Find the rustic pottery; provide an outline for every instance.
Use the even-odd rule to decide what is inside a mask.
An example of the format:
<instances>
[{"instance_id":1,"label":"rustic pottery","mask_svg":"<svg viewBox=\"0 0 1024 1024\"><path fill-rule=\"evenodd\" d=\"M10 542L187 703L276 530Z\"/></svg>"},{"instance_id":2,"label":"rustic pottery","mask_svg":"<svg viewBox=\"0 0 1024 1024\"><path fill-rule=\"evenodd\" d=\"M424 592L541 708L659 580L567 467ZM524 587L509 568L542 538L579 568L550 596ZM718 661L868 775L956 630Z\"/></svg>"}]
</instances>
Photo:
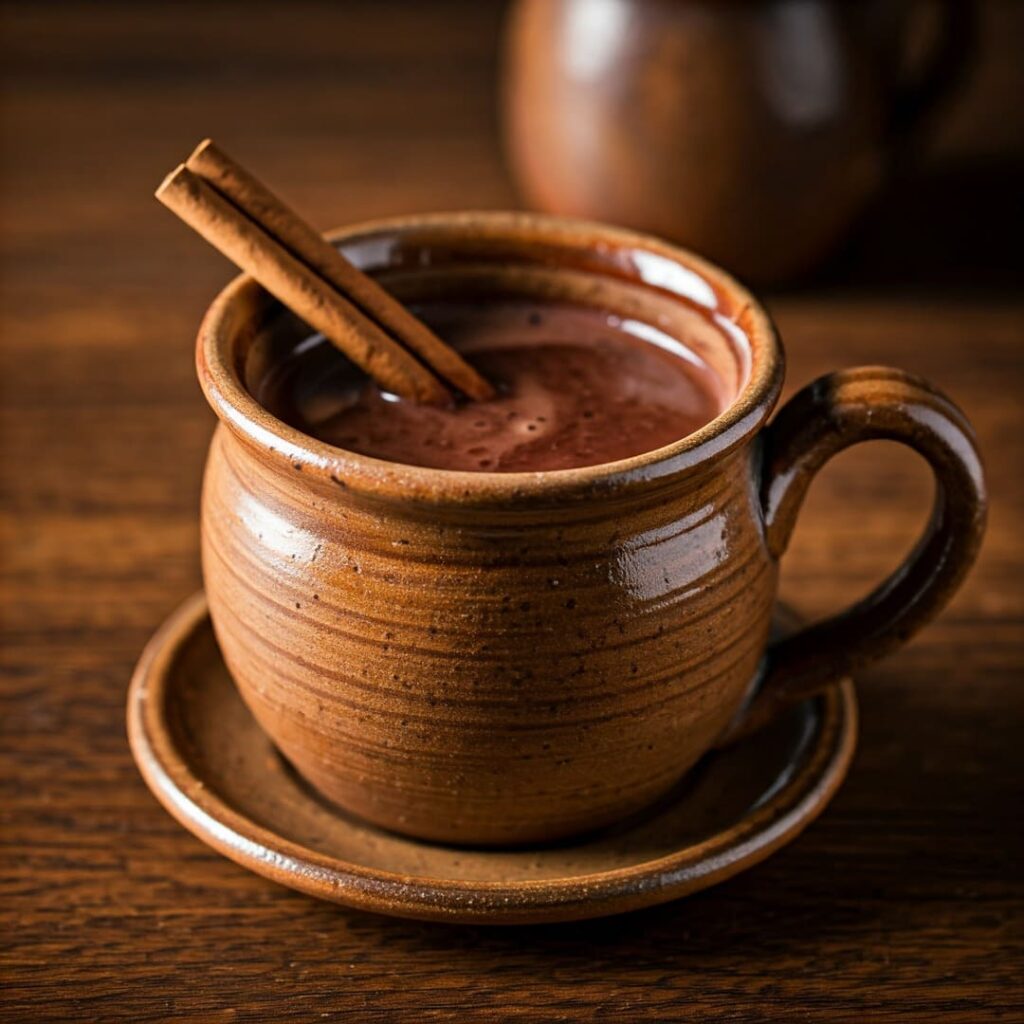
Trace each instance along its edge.
<instances>
[{"instance_id":1,"label":"rustic pottery","mask_svg":"<svg viewBox=\"0 0 1024 1024\"><path fill-rule=\"evenodd\" d=\"M253 872L313 896L361 909L397 916L449 922L504 925L592 918L666 902L718 883L754 865L796 836L826 806L847 772L856 743L856 705L849 680L793 708L754 735L708 757L656 807L613 828L567 843L522 849L483 850L423 843L387 832L345 814L321 798L288 767L243 704L222 660L201 593L174 613L149 644L135 673L128 701L128 725L134 756L150 788L171 814L204 842ZM779 624L793 626L780 608Z\"/></svg>"},{"instance_id":2,"label":"rustic pottery","mask_svg":"<svg viewBox=\"0 0 1024 1024\"><path fill-rule=\"evenodd\" d=\"M915 137L924 118L951 89L964 65L972 21L970 0L809 0L795 4L784 0L517 0L508 23L505 79L505 136L510 165L529 204L549 212L599 218L659 234L696 249L754 283L778 282L810 270L828 253L883 182L894 155ZM907 50L927 50L907 69Z\"/></svg>"},{"instance_id":3,"label":"rustic pottery","mask_svg":"<svg viewBox=\"0 0 1024 1024\"><path fill-rule=\"evenodd\" d=\"M491 213L420 216L356 227L336 238L346 256L407 301L423 295L519 295L586 303L671 330L683 314L701 306L721 329L687 339L735 395L727 410L702 429L666 447L618 463L546 473L460 473L377 461L317 442L272 417L250 394L278 350L301 336L299 325L247 278L236 279L214 302L198 335L198 373L220 423L211 446L202 503L203 568L212 620L227 666L257 721L299 773L323 795L369 822L420 838L470 844L520 844L571 836L618 821L667 793L706 750L757 728L783 706L808 697L903 642L947 602L974 558L984 526L985 488L971 429L959 409L929 385L899 370L871 367L832 373L801 392L766 426L783 384L783 350L758 301L725 273L691 253L625 230L535 215ZM835 452L876 437L902 441L930 462L938 486L934 512L920 543L893 577L853 608L777 644L767 644L779 563L812 476Z\"/></svg>"}]
</instances>

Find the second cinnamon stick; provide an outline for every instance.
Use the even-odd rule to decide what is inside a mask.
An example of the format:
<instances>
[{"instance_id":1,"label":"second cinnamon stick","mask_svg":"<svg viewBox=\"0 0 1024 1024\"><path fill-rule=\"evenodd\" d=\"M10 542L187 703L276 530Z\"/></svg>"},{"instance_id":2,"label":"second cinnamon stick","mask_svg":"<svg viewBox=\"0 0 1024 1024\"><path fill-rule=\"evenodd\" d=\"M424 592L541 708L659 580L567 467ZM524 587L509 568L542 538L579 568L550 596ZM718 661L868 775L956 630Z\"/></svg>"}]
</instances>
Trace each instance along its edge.
<instances>
[{"instance_id":1,"label":"second cinnamon stick","mask_svg":"<svg viewBox=\"0 0 1024 1024\"><path fill-rule=\"evenodd\" d=\"M165 179L155 196L220 251L259 282L267 290L335 344L383 388L404 398L441 405L452 398L442 383L409 352L337 292L264 229L183 164Z\"/></svg>"},{"instance_id":2,"label":"second cinnamon stick","mask_svg":"<svg viewBox=\"0 0 1024 1024\"><path fill-rule=\"evenodd\" d=\"M410 349L438 375L472 399L486 400L494 397L494 388L457 352L434 335L432 331L373 280L353 265L333 246L264 185L208 139L199 145L184 165L206 180L250 217L262 225L300 260L309 266L347 297L394 337Z\"/></svg>"}]
</instances>

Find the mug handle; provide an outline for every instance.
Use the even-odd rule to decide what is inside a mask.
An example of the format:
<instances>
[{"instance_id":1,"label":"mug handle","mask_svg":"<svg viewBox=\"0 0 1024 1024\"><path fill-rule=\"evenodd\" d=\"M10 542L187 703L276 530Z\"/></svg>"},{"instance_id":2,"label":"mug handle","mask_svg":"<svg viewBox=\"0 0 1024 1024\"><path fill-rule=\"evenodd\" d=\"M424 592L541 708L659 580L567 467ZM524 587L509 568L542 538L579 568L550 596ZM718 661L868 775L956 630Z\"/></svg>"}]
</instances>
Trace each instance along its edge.
<instances>
[{"instance_id":1,"label":"mug handle","mask_svg":"<svg viewBox=\"0 0 1024 1024\"><path fill-rule=\"evenodd\" d=\"M960 82L974 52L977 29L977 12L975 0L929 0L938 7L936 37L929 53L924 57L922 66L913 79L900 87L896 92L891 126L894 137L903 137L913 134L928 115Z\"/></svg>"},{"instance_id":2,"label":"mug handle","mask_svg":"<svg viewBox=\"0 0 1024 1024\"><path fill-rule=\"evenodd\" d=\"M870 366L825 375L794 396L761 434L761 493L765 542L771 558L778 560L786 549L812 478L833 455L859 442L880 439L899 440L923 456L935 474L936 490L932 514L922 537L900 567L867 597L837 615L769 645L753 694L731 723L720 743L728 743L760 728L786 706L810 697L903 644L950 600L975 558L985 528L986 498L983 470L972 427L953 402L920 378L897 369Z\"/></svg>"}]
</instances>

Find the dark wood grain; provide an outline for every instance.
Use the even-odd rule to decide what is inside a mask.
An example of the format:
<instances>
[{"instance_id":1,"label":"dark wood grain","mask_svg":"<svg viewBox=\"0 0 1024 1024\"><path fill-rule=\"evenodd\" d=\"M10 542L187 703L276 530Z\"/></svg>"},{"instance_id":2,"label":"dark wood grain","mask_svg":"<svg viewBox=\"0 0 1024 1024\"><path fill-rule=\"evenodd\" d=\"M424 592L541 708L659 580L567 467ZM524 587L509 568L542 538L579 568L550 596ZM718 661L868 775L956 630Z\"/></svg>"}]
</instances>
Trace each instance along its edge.
<instances>
[{"instance_id":1,"label":"dark wood grain","mask_svg":"<svg viewBox=\"0 0 1024 1024\"><path fill-rule=\"evenodd\" d=\"M421 209L511 205L493 124L493 55L499 8L483 2L367 3L324 5L5 5L3 15L0 436L3 704L0 720L0 1017L5 1020L670 1020L1021 1020L1024 919L1024 641L1024 474L1024 307L1019 269L1019 180L1004 154L1020 153L1021 7L1008 0L986 7L987 58L939 142L927 177L891 193L838 264L813 289L768 298L790 353L789 391L822 371L868 361L905 365L953 393L977 425L992 484L991 527L978 566L949 610L906 649L860 678L862 741L850 778L831 807L797 842L746 875L678 904L602 922L504 932L419 925L348 912L273 886L221 859L175 825L144 788L127 751L123 703L128 677L143 643L165 614L198 586L197 489L212 422L194 382L191 341L204 306L231 271L150 198L159 177L205 133L218 137L320 226ZM881 446L839 457L815 484L784 569L785 594L807 613L836 610L894 566L919 528L929 500L927 471L908 454Z\"/></svg>"}]
</instances>

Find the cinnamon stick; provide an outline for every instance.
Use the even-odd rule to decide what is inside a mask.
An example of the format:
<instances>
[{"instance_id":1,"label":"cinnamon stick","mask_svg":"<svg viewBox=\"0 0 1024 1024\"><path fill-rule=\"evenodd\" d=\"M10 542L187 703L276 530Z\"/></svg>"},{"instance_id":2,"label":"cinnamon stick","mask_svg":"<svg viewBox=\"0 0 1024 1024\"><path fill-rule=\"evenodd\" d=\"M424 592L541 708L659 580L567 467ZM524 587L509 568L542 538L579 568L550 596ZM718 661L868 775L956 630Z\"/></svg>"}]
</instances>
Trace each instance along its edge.
<instances>
[{"instance_id":1,"label":"cinnamon stick","mask_svg":"<svg viewBox=\"0 0 1024 1024\"><path fill-rule=\"evenodd\" d=\"M326 336L385 390L415 401L441 405L451 398L443 383L412 354L338 292L255 221L188 168L181 164L158 188L156 197L203 237L315 329Z\"/></svg>"},{"instance_id":2,"label":"cinnamon stick","mask_svg":"<svg viewBox=\"0 0 1024 1024\"><path fill-rule=\"evenodd\" d=\"M494 397L494 389L473 367L371 278L357 268L255 177L208 139L200 144L188 159L185 166L206 180L253 220L262 225L296 257L311 268L416 355L440 377L473 399L484 400Z\"/></svg>"}]
</instances>

